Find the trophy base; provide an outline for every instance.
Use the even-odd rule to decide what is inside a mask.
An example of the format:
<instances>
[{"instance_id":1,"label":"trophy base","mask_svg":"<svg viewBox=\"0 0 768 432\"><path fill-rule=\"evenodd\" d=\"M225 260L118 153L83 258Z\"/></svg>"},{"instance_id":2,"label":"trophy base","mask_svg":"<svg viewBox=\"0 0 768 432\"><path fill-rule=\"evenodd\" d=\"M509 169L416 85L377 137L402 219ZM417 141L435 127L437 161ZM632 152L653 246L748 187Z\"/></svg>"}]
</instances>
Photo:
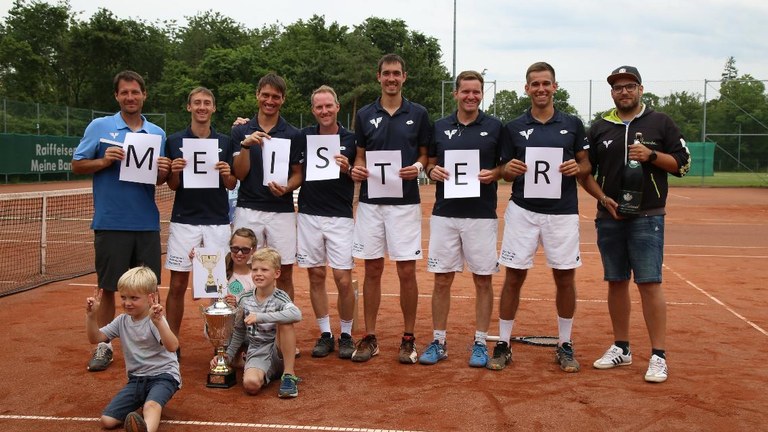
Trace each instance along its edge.
<instances>
[{"instance_id":1,"label":"trophy base","mask_svg":"<svg viewBox=\"0 0 768 432\"><path fill-rule=\"evenodd\" d=\"M205 288L205 292L208 293L217 293L218 289L219 288L215 285L206 285Z\"/></svg>"},{"instance_id":2,"label":"trophy base","mask_svg":"<svg viewBox=\"0 0 768 432\"><path fill-rule=\"evenodd\" d=\"M236 381L236 374L235 370L231 370L228 374L219 374L209 373L208 375L206 387L213 388L229 388L235 385Z\"/></svg>"}]
</instances>

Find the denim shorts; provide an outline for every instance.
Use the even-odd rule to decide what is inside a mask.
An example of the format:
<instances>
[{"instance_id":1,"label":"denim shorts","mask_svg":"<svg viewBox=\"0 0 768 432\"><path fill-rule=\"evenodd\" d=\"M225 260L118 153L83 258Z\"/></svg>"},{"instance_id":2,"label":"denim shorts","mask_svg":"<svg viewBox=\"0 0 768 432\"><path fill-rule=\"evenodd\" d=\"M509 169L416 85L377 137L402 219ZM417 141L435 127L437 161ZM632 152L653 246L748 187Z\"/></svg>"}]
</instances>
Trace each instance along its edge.
<instances>
[{"instance_id":1,"label":"denim shorts","mask_svg":"<svg viewBox=\"0 0 768 432\"><path fill-rule=\"evenodd\" d=\"M604 270L604 280L609 281L622 281L630 279L630 271L634 276L635 283L661 283L664 242L664 215L656 215L618 220L611 218L599 218L595 220L595 224L597 232L597 244L600 251Z\"/></svg>"},{"instance_id":2,"label":"denim shorts","mask_svg":"<svg viewBox=\"0 0 768 432\"><path fill-rule=\"evenodd\" d=\"M127 384L118 393L104 410L102 415L114 418L118 420L123 421L128 414L143 406L146 401L153 401L157 403L163 408L179 388L179 383L169 374L161 374L156 376L130 376Z\"/></svg>"}]
</instances>

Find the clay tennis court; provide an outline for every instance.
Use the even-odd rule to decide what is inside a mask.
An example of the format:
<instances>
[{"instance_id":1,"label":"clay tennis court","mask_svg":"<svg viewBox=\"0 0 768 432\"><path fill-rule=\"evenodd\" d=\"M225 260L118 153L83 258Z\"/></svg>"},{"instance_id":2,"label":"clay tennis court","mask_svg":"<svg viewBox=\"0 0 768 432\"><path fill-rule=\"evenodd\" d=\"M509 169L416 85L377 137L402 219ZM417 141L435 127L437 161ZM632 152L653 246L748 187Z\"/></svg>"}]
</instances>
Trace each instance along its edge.
<instances>
[{"instance_id":1,"label":"clay tennis court","mask_svg":"<svg viewBox=\"0 0 768 432\"><path fill-rule=\"evenodd\" d=\"M181 338L183 387L164 410L161 431L321 430L340 431L629 430L764 430L768 422L765 357L768 336L768 189L672 188L668 204L664 281L668 310L668 358L671 378L664 384L648 384L643 379L650 351L638 296L633 288L632 341L634 365L605 371L593 369L591 364L612 342L599 254L595 245L594 199L581 195L583 266L576 273L579 299L574 326L575 353L583 368L578 374L564 374L553 361L553 349L513 344L513 363L502 372L468 368L467 363L474 326L474 291L470 274L456 275L448 329L449 359L433 366L398 364L397 353L402 327L395 268L387 262L378 330L381 355L362 365L332 356L318 360L308 356L318 332L309 302L306 272L295 270L296 300L305 317L296 327L302 355L295 368L302 380L298 399L278 400L276 382L255 398L244 395L241 384L227 390L205 388L205 379L212 348L204 338L198 302L188 297ZM84 299L92 293L96 278L90 275L0 298L0 429L18 431L72 431L97 430L100 411L125 381L125 373L118 340L114 364L104 373L86 372L90 349L84 330ZM552 278L539 255L526 283L513 335L555 335L557 331ZM420 298L416 335L420 353L431 338L430 298L432 279L423 261L417 264ZM428 239L428 217L434 198L433 186L422 187L425 253ZM498 214L502 216L509 196L509 185L500 186ZM494 306L491 333L497 333L498 299ZM504 273L494 278L495 295L499 295ZM354 278L362 280L362 262L358 262ZM334 331L339 328L334 306L331 313ZM25 260L23 253L2 259ZM161 292L170 278L165 272ZM329 278L332 304L335 290ZM363 337L361 329L353 337Z\"/></svg>"}]
</instances>

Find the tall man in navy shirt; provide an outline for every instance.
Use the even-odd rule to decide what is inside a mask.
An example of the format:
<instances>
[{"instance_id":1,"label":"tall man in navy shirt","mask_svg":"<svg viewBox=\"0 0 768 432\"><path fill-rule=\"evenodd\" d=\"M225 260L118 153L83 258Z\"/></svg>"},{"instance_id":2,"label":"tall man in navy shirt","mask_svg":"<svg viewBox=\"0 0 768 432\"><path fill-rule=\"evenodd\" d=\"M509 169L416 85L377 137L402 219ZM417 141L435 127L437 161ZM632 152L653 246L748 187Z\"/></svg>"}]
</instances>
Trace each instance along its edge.
<instances>
[{"instance_id":1,"label":"tall man in navy shirt","mask_svg":"<svg viewBox=\"0 0 768 432\"><path fill-rule=\"evenodd\" d=\"M299 192L298 203L298 250L297 259L299 267L307 268L310 286L310 298L321 334L312 351L312 357L325 357L335 350L336 342L331 328L328 295L326 289L326 263L332 268L333 278L338 290L338 310L340 321L338 344L340 358L350 359L354 350L354 344L351 338L355 300L351 285L353 263L351 234L354 230L353 210L354 182L349 175L356 153L355 136L337 121L339 104L336 93L331 87L324 85L314 91L311 97L311 110L318 124L303 129L304 175L310 164L338 164L340 171L339 178L315 181L305 180ZM307 145L308 137L318 135L339 135L340 154L330 154L318 148L315 155L310 154Z\"/></svg>"},{"instance_id":2,"label":"tall man in navy shirt","mask_svg":"<svg viewBox=\"0 0 768 432\"><path fill-rule=\"evenodd\" d=\"M558 318L559 339L555 360L564 372L578 372L579 366L573 355L571 332L576 303L575 269L581 265L579 246L579 222L576 177L585 177L591 173L583 124L579 118L554 109L554 94L557 89L554 69L547 62L537 62L527 69L525 90L531 101L531 108L504 127L502 151L503 176L506 181L513 181L512 196L505 213L505 226L499 262L507 268L500 301L500 338L487 365L489 369L502 370L511 359L509 341L520 299L520 291L539 245L543 245L548 265L552 269L556 288L556 303ZM526 184L525 173L546 165L526 155L533 149L562 153L562 163L547 172L534 172L534 180L548 183L556 169L563 175L558 198L545 198L534 188L535 184Z\"/></svg>"},{"instance_id":3,"label":"tall man in navy shirt","mask_svg":"<svg viewBox=\"0 0 768 432\"><path fill-rule=\"evenodd\" d=\"M421 211L417 177L427 162L427 152L431 131L428 114L425 108L404 98L402 94L402 87L407 77L404 60L396 54L387 54L379 60L377 75L382 91L381 96L358 111L355 122L357 153L352 176L355 181L362 181L356 217L353 251L355 258L365 259L364 300L364 310L366 335L358 344L351 360L360 362L367 361L379 352L377 339L375 334L377 317L381 298L381 278L384 266L384 256L387 251L390 259L395 260L400 284L400 302L404 320L404 332L399 352L399 362L410 365L417 361L414 332L418 299L418 291L415 268L416 259L421 259ZM402 168L398 171L403 184L403 198L370 198L367 180L370 174L366 168L366 152L397 149L401 152Z\"/></svg>"},{"instance_id":4,"label":"tall man in navy shirt","mask_svg":"<svg viewBox=\"0 0 768 432\"><path fill-rule=\"evenodd\" d=\"M220 250L227 249L230 235L228 195L228 191L235 187L237 180L231 173L230 166L233 156L233 146L228 136L217 132L211 125L211 118L216 109L215 97L211 91L204 87L197 87L188 94L187 111L191 112L191 124L184 130L175 133L168 137L166 144L166 153L172 160L171 173L168 179L169 188L176 191L172 212L165 267L171 271L169 292L166 302L166 315L171 329L178 337L184 310L184 298L192 265L189 255L191 250L196 247L214 248ZM217 188L185 189L183 171L188 163L193 163L192 155L182 153L184 138L189 139L204 138L218 140L218 161L215 167L219 174L219 183Z\"/></svg>"},{"instance_id":5,"label":"tall man in navy shirt","mask_svg":"<svg viewBox=\"0 0 768 432\"><path fill-rule=\"evenodd\" d=\"M429 178L437 182L435 203L430 221L428 270L434 274L434 288L432 299L433 340L418 360L422 364L433 364L447 358L446 332L450 300L450 291L455 273L463 271L465 260L471 272L476 290L476 328L473 347L469 362L470 367L485 367L488 359L486 342L493 302L492 275L498 272L497 255L497 181L500 176L500 139L502 124L498 119L487 115L479 109L482 100L484 80L481 74L475 71L464 71L457 76L454 94L457 104L456 112L437 121L429 151L429 161L426 172ZM476 150L480 169L477 177L480 182L480 197L445 199L445 182L462 182L456 166L446 166L446 153L455 150Z\"/></svg>"},{"instance_id":6,"label":"tall man in navy shirt","mask_svg":"<svg viewBox=\"0 0 768 432\"><path fill-rule=\"evenodd\" d=\"M121 147L128 132L161 135L160 155L157 161L157 186L165 182L172 162L164 156L165 132L158 126L148 121L141 113L147 94L144 78L134 71L122 71L115 76L113 80L115 98L121 109L114 115L95 119L89 124L73 156L72 169L74 174L93 174L94 215L92 225L94 232L95 266L99 289L103 290L97 321L100 326L105 326L114 319L117 282L124 272L133 267L145 265L151 268L160 282L161 267L160 226L159 213L155 200L155 185L150 185L119 180L121 161L125 159L127 152ZM111 342L102 342L97 347L88 365L88 371L103 371L112 363L113 354Z\"/></svg>"},{"instance_id":7,"label":"tall man in navy shirt","mask_svg":"<svg viewBox=\"0 0 768 432\"><path fill-rule=\"evenodd\" d=\"M257 234L258 248L269 246L278 251L282 259L281 272L277 283L277 287L285 291L293 298L294 292L292 272L296 257L296 218L292 192L300 186L302 181L300 142L296 139L300 134L299 130L287 122L280 114L280 110L285 101L286 84L283 78L273 73L268 73L260 79L257 88L258 113L247 123L233 127L231 134L232 141L239 144L239 152L236 148L233 167L235 176L241 181L234 218L234 230L244 226L251 229ZM263 141L270 138L290 139L290 151L287 186L280 185L274 181L264 186L263 155Z\"/></svg>"}]
</instances>

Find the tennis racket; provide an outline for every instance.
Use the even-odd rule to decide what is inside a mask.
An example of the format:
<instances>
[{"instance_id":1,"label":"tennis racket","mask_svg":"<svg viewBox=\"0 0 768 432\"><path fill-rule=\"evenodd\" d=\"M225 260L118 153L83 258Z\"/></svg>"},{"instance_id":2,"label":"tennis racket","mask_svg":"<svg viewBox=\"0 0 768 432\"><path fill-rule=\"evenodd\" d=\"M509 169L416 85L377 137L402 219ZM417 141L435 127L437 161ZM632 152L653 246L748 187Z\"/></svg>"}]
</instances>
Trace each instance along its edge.
<instances>
[{"instance_id":1,"label":"tennis racket","mask_svg":"<svg viewBox=\"0 0 768 432\"><path fill-rule=\"evenodd\" d=\"M516 337L512 337L510 340L512 342L536 346L547 347L556 347L558 343L559 338L555 336L520 336ZM498 341L500 337L496 336L489 336L486 340L493 341Z\"/></svg>"}]
</instances>

